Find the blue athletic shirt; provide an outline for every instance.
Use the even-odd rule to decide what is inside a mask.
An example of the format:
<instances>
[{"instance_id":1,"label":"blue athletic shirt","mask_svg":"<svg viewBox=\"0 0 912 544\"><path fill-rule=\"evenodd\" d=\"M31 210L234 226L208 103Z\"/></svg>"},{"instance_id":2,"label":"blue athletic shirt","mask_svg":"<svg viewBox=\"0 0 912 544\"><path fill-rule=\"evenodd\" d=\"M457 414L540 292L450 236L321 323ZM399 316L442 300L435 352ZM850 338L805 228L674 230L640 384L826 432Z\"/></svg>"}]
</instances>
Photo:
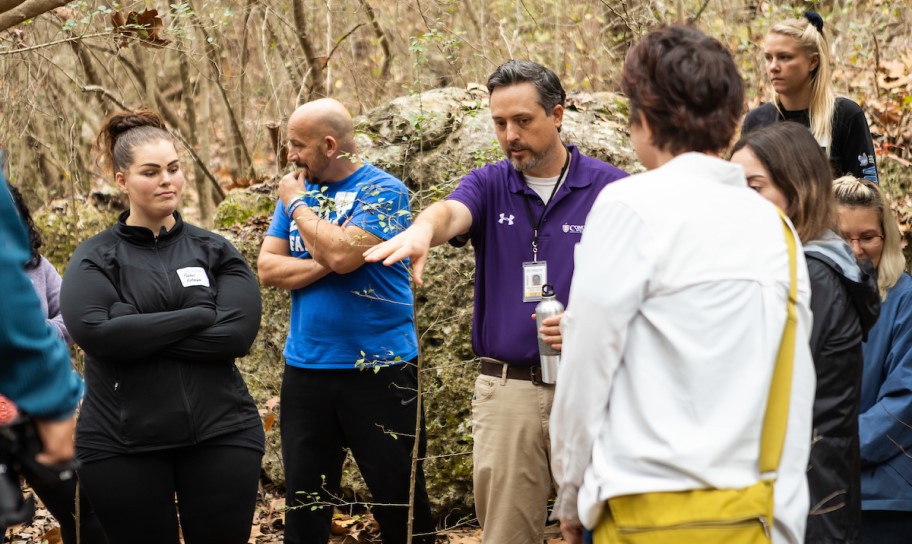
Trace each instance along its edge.
<instances>
[{"instance_id":1,"label":"blue athletic shirt","mask_svg":"<svg viewBox=\"0 0 912 544\"><path fill-rule=\"evenodd\" d=\"M288 365L310 369L350 369L365 366L395 364L408 361L417 356L418 350L413 315L413 304L407 261L388 267L380 263L366 263L348 274L332 273L304 288L291 290L291 318L289 332L283 354ZM352 175L336 183L318 184L306 183L303 199L320 217L337 225L348 223L386 240L407 228L411 222L407 189L401 181L372 165L366 163ZM297 230L297 225L287 217L283 203L279 200L266 235L289 240L290 255L299 258L312 258Z\"/></svg>"}]
</instances>

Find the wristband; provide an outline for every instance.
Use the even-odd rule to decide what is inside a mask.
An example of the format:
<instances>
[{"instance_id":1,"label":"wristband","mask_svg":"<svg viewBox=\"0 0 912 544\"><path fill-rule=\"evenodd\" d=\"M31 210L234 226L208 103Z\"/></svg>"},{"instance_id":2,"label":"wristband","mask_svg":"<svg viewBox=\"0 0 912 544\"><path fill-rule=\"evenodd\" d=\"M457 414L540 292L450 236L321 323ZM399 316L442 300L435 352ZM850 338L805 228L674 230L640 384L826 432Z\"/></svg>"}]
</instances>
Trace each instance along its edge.
<instances>
[{"instance_id":1,"label":"wristband","mask_svg":"<svg viewBox=\"0 0 912 544\"><path fill-rule=\"evenodd\" d=\"M293 213L300 207L306 205L302 198L299 197L294 199L286 209L286 214L289 218L293 219Z\"/></svg>"}]
</instances>

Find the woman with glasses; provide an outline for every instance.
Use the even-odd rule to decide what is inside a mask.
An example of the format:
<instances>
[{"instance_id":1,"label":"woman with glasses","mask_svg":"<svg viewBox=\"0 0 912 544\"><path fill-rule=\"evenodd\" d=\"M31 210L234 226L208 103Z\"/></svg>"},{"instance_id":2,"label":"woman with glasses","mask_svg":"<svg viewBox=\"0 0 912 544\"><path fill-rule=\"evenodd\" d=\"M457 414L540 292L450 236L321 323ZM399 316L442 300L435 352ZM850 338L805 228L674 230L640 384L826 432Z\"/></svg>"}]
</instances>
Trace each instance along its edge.
<instances>
[{"instance_id":1,"label":"woman with glasses","mask_svg":"<svg viewBox=\"0 0 912 544\"><path fill-rule=\"evenodd\" d=\"M735 146L731 161L744 167L748 185L785 212L792 221L804 247L811 284L811 309L814 316L810 344L817 376L817 388L814 402L813 435L807 476L810 492L810 507L806 535L807 543L859 542L861 520L858 421L863 337L878 317L879 301L875 279L859 267L851 249L833 230L836 212L830 173L825 156L808 130L797 123L783 122L755 131L743 137Z\"/></svg>"},{"instance_id":2,"label":"woman with glasses","mask_svg":"<svg viewBox=\"0 0 912 544\"><path fill-rule=\"evenodd\" d=\"M851 98L837 97L833 86L829 48L821 15L809 10L803 18L783 21L772 26L766 35L763 48L767 75L773 91L773 100L749 112L744 119L742 134L783 121L796 121L808 128L820 146L825 149L836 177L847 173L877 182L877 175L873 142L863 110Z\"/></svg>"},{"instance_id":3,"label":"woman with glasses","mask_svg":"<svg viewBox=\"0 0 912 544\"><path fill-rule=\"evenodd\" d=\"M859 424L861 464L862 520L863 541L881 544L908 542L912 533L912 279L905 271L905 263L896 219L879 187L871 182L848 177L837 179L834 186L837 204L839 229L859 259L869 259L877 271L879 292L883 301L880 317L863 346L864 359Z\"/></svg>"}]
</instances>

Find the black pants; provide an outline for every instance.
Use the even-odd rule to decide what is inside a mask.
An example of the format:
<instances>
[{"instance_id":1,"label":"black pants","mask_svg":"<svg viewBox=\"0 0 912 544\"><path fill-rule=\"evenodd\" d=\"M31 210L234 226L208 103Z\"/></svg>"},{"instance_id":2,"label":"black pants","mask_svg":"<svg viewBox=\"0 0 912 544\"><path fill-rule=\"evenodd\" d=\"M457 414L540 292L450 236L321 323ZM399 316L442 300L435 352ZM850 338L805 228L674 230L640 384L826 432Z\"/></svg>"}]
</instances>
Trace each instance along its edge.
<instances>
[{"instance_id":1,"label":"black pants","mask_svg":"<svg viewBox=\"0 0 912 544\"><path fill-rule=\"evenodd\" d=\"M77 486L75 477L63 482L48 483L39 478L31 476L26 469L24 476L31 487L60 525L62 539L64 544L77 544L76 495ZM81 492L79 505L80 519L79 525L80 533L79 541L83 544L106 544L107 540L99 522L84 492ZM7 528L0 525L0 534L5 534Z\"/></svg>"},{"instance_id":2,"label":"black pants","mask_svg":"<svg viewBox=\"0 0 912 544\"><path fill-rule=\"evenodd\" d=\"M84 464L78 475L111 544L175 544L179 543L178 510L180 517L180 527L186 544L246 544L250 534L255 507L262 454L252 449L230 446L197 446L148 453L124 455Z\"/></svg>"},{"instance_id":3,"label":"black pants","mask_svg":"<svg viewBox=\"0 0 912 544\"><path fill-rule=\"evenodd\" d=\"M867 544L906 544L912 541L912 512L906 511L890 511L862 510L862 543Z\"/></svg>"},{"instance_id":4,"label":"black pants","mask_svg":"<svg viewBox=\"0 0 912 544\"><path fill-rule=\"evenodd\" d=\"M417 374L414 362L373 370L308 370L286 366L282 385L280 422L286 483L286 506L304 505L286 512L285 544L316 544L328 542L333 505L337 501L345 452L349 448L370 490L373 500L372 511L379 524L384 544L406 544L411 463L417 411ZM413 535L426 535L414 538L412 542L433 543L435 527L426 490L423 469L419 461L415 489ZM419 457L425 454L426 438L422 412ZM312 508L313 504L329 504L322 507Z\"/></svg>"}]
</instances>

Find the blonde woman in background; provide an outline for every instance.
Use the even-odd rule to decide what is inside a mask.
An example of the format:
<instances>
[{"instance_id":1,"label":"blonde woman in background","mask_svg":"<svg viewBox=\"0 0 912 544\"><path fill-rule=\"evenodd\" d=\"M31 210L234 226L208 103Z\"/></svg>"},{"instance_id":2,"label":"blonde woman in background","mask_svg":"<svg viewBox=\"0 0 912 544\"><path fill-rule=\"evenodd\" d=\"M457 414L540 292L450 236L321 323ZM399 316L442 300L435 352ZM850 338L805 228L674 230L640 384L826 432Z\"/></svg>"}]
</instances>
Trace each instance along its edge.
<instances>
[{"instance_id":1,"label":"blonde woman in background","mask_svg":"<svg viewBox=\"0 0 912 544\"><path fill-rule=\"evenodd\" d=\"M862 541L880 544L908 542L912 531L912 459L907 452L912 451L912 279L906 271L897 222L888 202L876 184L851 177L837 179L834 186L839 214L839 230L859 259L869 259L878 272L878 287L883 301L880 317L863 345L864 363L861 392L859 425L861 468L862 518Z\"/></svg>"},{"instance_id":2,"label":"blonde woman in background","mask_svg":"<svg viewBox=\"0 0 912 544\"><path fill-rule=\"evenodd\" d=\"M829 48L822 18L816 12L808 11L803 18L781 22L771 27L766 36L764 44L765 69L774 93L774 100L748 112L743 124L742 134L782 121L794 121L805 125L827 153L835 177L849 174L878 182L874 146L864 113L854 101L844 97L837 97L833 87Z\"/></svg>"}]
</instances>

